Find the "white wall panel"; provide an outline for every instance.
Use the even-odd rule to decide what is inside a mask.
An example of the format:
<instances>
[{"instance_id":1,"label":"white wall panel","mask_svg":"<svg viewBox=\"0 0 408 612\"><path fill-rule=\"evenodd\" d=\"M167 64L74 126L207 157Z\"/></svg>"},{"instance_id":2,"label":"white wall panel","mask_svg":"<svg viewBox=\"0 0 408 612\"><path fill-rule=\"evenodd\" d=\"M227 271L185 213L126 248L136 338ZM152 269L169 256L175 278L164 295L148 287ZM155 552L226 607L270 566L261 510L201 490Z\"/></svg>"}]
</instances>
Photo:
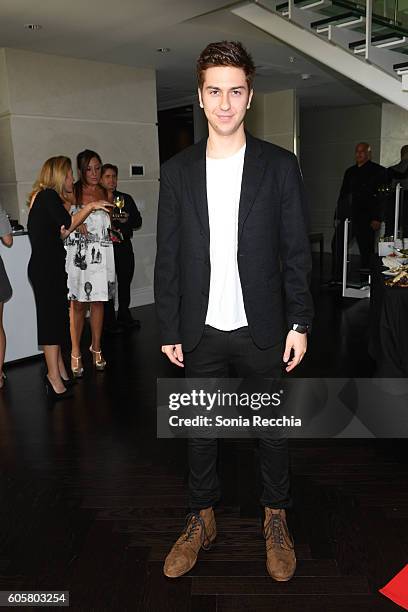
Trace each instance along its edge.
<instances>
[{"instance_id":1,"label":"white wall panel","mask_svg":"<svg viewBox=\"0 0 408 612\"><path fill-rule=\"evenodd\" d=\"M381 139L382 146L381 151L381 163L387 166L393 165L400 160L400 151L401 147L408 144L408 111L389 103L383 103L382 108Z\"/></svg>"},{"instance_id":2,"label":"white wall panel","mask_svg":"<svg viewBox=\"0 0 408 612\"><path fill-rule=\"evenodd\" d=\"M9 112L10 108L9 93L8 81L6 60L5 49L0 49L0 116L4 114Z\"/></svg>"},{"instance_id":3,"label":"white wall panel","mask_svg":"<svg viewBox=\"0 0 408 612\"><path fill-rule=\"evenodd\" d=\"M6 49L6 58L9 76L10 110L15 114L40 115L50 117L67 117L87 119L135 121L143 123L153 123L157 122L155 77L153 69L142 69L119 65L30 52L17 49Z\"/></svg>"},{"instance_id":4,"label":"white wall panel","mask_svg":"<svg viewBox=\"0 0 408 612\"><path fill-rule=\"evenodd\" d=\"M68 155L72 161L75 170L76 154L85 148L96 150L101 156L103 161L108 161L117 165L121 176L129 177L129 162L143 163L145 167L145 176L134 180L157 179L159 173L157 127L153 124L121 123L112 123L91 121L67 120L61 120L53 118L43 118L13 116L12 118L12 128L15 160L16 176L18 181L34 180L43 162L49 157L55 155Z\"/></svg>"}]
</instances>

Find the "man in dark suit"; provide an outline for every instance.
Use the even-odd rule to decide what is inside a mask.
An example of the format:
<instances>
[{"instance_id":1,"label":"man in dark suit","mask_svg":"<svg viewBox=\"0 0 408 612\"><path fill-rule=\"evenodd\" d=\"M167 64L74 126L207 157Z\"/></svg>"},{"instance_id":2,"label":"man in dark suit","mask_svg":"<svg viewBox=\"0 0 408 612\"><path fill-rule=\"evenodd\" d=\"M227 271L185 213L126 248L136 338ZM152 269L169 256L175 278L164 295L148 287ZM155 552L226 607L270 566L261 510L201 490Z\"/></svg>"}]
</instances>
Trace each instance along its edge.
<instances>
[{"instance_id":1,"label":"man in dark suit","mask_svg":"<svg viewBox=\"0 0 408 612\"><path fill-rule=\"evenodd\" d=\"M384 201L379 189L386 185L387 179L386 170L383 166L371 161L371 146L367 143L361 142L356 145L355 152L356 163L345 171L335 213L335 230L332 241L332 283L341 283L342 278L344 239L344 222L347 217L351 220L348 237L350 242L355 236L360 252L360 269L369 271L371 257L374 252L375 242L375 234L380 228L384 213L383 209Z\"/></svg>"},{"instance_id":2,"label":"man in dark suit","mask_svg":"<svg viewBox=\"0 0 408 612\"><path fill-rule=\"evenodd\" d=\"M253 95L252 85L255 69L252 59L239 42L211 43L200 55L197 65L199 99L208 121L209 137L178 154L162 166L158 218L155 276L155 296L162 343L162 352L189 377L227 377L231 365L239 377L280 377L285 362L287 372L293 370L305 354L313 307L308 284L311 260L307 228L307 214L298 162L293 154L281 148L254 138L244 131L244 117ZM189 445L189 487L191 511L184 531L167 556L163 570L167 577L179 577L194 567L200 548L208 548L217 535L213 508L221 496L216 468L217 439L190 438ZM292 539L287 528L285 509L290 506L288 440L263 438L258 442L263 485L261 504L265 507L264 534L266 541L268 572L278 581L290 580L295 570L296 562Z\"/></svg>"},{"instance_id":3,"label":"man in dark suit","mask_svg":"<svg viewBox=\"0 0 408 612\"><path fill-rule=\"evenodd\" d=\"M118 170L117 166L107 163L102 166L101 183L114 200L118 197L123 197L124 205L119 215L114 216L112 222L113 229L119 229L124 239L119 243L113 242L117 281L118 305L117 324L115 320L114 301L110 300L105 303L105 331L114 333L123 328L140 327L140 321L132 318L129 308L130 302L130 288L134 273L135 261L131 239L133 235L133 231L140 228L142 224L142 217L131 195L117 190Z\"/></svg>"}]
</instances>

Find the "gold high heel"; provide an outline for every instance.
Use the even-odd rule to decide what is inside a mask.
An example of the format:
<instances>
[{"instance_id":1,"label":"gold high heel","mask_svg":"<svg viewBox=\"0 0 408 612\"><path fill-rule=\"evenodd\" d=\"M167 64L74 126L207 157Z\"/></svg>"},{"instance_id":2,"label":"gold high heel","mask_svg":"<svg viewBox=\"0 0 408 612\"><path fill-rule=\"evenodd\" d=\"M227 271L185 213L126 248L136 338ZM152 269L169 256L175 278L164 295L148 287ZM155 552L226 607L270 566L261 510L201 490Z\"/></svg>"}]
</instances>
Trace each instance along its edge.
<instances>
[{"instance_id":1,"label":"gold high heel","mask_svg":"<svg viewBox=\"0 0 408 612\"><path fill-rule=\"evenodd\" d=\"M71 368L74 378L81 378L83 375L84 370L81 363L80 367L79 364L80 360L82 360L82 356L75 356L71 354L71 360L75 360L76 360L76 364L74 368L72 365L72 361L71 362Z\"/></svg>"},{"instance_id":2,"label":"gold high heel","mask_svg":"<svg viewBox=\"0 0 408 612\"><path fill-rule=\"evenodd\" d=\"M97 351L94 350L91 345L90 349L89 349L92 354L93 358L93 363L96 369L100 371L104 370L106 366L106 362L102 355L102 354L101 350Z\"/></svg>"}]
</instances>

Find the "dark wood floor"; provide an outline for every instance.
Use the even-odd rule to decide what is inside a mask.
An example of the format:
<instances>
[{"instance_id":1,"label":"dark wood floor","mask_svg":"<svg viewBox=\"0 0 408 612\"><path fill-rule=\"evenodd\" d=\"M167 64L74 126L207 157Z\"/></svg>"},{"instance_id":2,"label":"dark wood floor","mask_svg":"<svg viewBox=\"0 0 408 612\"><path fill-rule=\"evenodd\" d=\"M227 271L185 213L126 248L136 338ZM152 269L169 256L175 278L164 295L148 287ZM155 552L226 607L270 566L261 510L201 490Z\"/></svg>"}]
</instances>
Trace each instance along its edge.
<instances>
[{"instance_id":1,"label":"dark wood floor","mask_svg":"<svg viewBox=\"0 0 408 612\"><path fill-rule=\"evenodd\" d=\"M182 527L186 510L186 461L184 440L156 440L155 385L157 376L178 375L161 356L153 309L150 305L136 310L143 329L104 344L109 367L104 373L92 373L90 355L86 355L86 376L75 388L75 399L48 407L40 378L41 362L34 360L8 367L7 387L0 395L0 589L70 590L72 610L121 611L228 612L237 611L320 612L397 610L397 606L376 592L405 565L408 555L408 526L407 455L402 441L370 440L291 441L294 505L289 517L296 543L298 570L293 580L285 584L273 582L266 573L255 481L251 441L224 441L220 447L223 500L217 511L219 537L212 551L202 554L199 563L189 575L173 582L162 575L163 558ZM313 282L317 313L309 357L299 369L298 376L370 376L373 366L367 354L367 301L342 301L336 293L320 287L317 277Z\"/></svg>"}]
</instances>

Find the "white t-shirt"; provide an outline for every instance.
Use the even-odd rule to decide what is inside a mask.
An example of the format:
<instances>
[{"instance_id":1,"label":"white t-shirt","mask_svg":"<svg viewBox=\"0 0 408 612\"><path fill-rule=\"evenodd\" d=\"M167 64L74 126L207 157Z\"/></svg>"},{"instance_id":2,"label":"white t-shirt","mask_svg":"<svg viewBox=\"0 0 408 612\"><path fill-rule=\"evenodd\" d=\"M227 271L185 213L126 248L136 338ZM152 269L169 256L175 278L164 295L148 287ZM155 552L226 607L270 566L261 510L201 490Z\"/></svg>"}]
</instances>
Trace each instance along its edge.
<instances>
[{"instance_id":1,"label":"white t-shirt","mask_svg":"<svg viewBox=\"0 0 408 612\"><path fill-rule=\"evenodd\" d=\"M237 261L238 223L239 204L245 152L245 144L238 152L227 158L216 159L207 157L206 162L207 188L207 194L210 234L210 257L211 269L209 299L206 320L206 324L223 331L229 331L248 325L245 311Z\"/></svg>"}]
</instances>

